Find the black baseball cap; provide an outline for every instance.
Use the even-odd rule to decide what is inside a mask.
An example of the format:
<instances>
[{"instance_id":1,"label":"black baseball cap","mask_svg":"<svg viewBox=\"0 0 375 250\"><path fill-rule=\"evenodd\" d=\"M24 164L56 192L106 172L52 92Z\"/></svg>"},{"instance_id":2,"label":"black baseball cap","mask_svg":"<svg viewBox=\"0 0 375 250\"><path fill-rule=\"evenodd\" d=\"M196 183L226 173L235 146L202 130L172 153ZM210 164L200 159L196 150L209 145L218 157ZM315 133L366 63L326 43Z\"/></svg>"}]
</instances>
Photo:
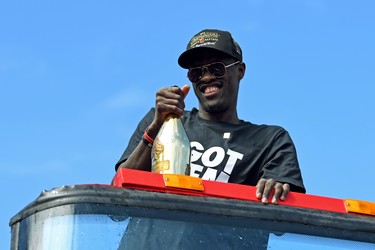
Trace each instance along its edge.
<instances>
[{"instance_id":1,"label":"black baseball cap","mask_svg":"<svg viewBox=\"0 0 375 250\"><path fill-rule=\"evenodd\" d=\"M215 50L225 54L231 56L240 61L242 61L242 51L240 47L236 41L232 37L231 32L214 29L205 29L196 34L189 42L187 46L186 51L182 53L178 59L178 64L183 68L188 69L193 61L205 50Z\"/></svg>"}]
</instances>

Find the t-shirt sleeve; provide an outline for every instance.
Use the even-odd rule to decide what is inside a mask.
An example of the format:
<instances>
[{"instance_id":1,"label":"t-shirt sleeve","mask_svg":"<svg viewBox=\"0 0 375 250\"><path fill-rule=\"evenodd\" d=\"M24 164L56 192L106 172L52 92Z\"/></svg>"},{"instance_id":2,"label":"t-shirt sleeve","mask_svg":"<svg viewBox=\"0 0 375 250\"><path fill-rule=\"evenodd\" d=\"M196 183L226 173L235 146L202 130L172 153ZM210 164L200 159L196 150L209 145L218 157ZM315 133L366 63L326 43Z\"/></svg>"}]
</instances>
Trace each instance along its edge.
<instances>
[{"instance_id":1,"label":"t-shirt sleeve","mask_svg":"<svg viewBox=\"0 0 375 250\"><path fill-rule=\"evenodd\" d=\"M115 166L115 170L116 172L120 164L128 159L128 158L135 149L139 143L142 139L143 134L146 129L152 121L154 117L155 111L154 107L150 109L150 110L142 119L138 124L130 139L128 143L128 145L125 150L118 162L117 162Z\"/></svg>"},{"instance_id":2,"label":"t-shirt sleeve","mask_svg":"<svg viewBox=\"0 0 375 250\"><path fill-rule=\"evenodd\" d=\"M286 130L282 129L274 137L272 145L269 150L266 161L261 171L261 178L267 178L265 179L273 178L276 182L287 183L290 185L292 191L304 193L306 192L303 182L301 173L298 162L296 150L293 142L289 134Z\"/></svg>"}]
</instances>

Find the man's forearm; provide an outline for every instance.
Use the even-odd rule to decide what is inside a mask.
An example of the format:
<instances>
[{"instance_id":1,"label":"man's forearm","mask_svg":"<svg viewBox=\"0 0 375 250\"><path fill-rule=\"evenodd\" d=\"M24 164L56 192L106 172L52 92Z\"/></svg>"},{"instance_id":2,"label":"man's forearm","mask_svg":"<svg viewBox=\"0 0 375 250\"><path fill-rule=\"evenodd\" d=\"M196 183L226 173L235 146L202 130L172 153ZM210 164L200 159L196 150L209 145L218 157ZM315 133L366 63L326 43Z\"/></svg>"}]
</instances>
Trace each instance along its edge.
<instances>
[{"instance_id":1,"label":"man's forearm","mask_svg":"<svg viewBox=\"0 0 375 250\"><path fill-rule=\"evenodd\" d=\"M140 170L144 170L151 171L151 148L141 141L133 152L126 161L122 162L119 167L120 168L127 168Z\"/></svg>"}]
</instances>

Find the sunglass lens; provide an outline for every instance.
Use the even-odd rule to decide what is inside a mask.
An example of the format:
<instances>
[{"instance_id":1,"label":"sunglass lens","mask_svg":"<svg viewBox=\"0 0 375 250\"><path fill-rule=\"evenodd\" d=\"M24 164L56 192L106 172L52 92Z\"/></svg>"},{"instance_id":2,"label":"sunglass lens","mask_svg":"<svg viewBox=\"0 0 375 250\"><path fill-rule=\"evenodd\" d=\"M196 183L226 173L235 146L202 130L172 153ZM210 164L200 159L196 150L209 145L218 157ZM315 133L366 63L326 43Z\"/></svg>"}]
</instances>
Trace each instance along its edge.
<instances>
[{"instance_id":1,"label":"sunglass lens","mask_svg":"<svg viewBox=\"0 0 375 250\"><path fill-rule=\"evenodd\" d=\"M202 75L202 70L204 69L200 68L193 68L195 69L190 69L188 72L188 77L191 82L195 83L199 81Z\"/></svg>"},{"instance_id":2,"label":"sunglass lens","mask_svg":"<svg viewBox=\"0 0 375 250\"><path fill-rule=\"evenodd\" d=\"M226 71L226 66L222 63L221 62L217 62L206 66L194 68L189 69L188 73L188 77L191 82L196 83L203 77L203 72L205 69L213 76L217 77L221 77L225 75Z\"/></svg>"},{"instance_id":3,"label":"sunglass lens","mask_svg":"<svg viewBox=\"0 0 375 250\"><path fill-rule=\"evenodd\" d=\"M221 77L225 75L225 65L222 63L216 63L209 65L207 68L210 73L214 76L219 77Z\"/></svg>"}]
</instances>

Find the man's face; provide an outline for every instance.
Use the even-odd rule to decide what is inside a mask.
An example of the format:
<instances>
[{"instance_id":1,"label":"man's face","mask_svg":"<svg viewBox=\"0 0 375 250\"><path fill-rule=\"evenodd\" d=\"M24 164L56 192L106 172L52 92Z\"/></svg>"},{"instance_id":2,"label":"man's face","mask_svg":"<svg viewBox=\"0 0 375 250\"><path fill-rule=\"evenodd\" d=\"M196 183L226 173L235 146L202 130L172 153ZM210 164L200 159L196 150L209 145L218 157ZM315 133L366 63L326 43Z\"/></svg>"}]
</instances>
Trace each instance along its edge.
<instances>
[{"instance_id":1,"label":"man's face","mask_svg":"<svg viewBox=\"0 0 375 250\"><path fill-rule=\"evenodd\" d=\"M243 73L240 77L242 64L236 64L226 68L226 72L224 76L220 77L215 77L205 69L201 79L197 82L193 84L194 92L198 99L201 111L213 114L219 114L227 111L232 112L236 112L237 101L239 85L239 80L243 77ZM226 66L237 61L233 58L215 54L214 55L212 52L201 57L201 59L195 61L192 67L198 67L217 62L222 62Z\"/></svg>"}]
</instances>

